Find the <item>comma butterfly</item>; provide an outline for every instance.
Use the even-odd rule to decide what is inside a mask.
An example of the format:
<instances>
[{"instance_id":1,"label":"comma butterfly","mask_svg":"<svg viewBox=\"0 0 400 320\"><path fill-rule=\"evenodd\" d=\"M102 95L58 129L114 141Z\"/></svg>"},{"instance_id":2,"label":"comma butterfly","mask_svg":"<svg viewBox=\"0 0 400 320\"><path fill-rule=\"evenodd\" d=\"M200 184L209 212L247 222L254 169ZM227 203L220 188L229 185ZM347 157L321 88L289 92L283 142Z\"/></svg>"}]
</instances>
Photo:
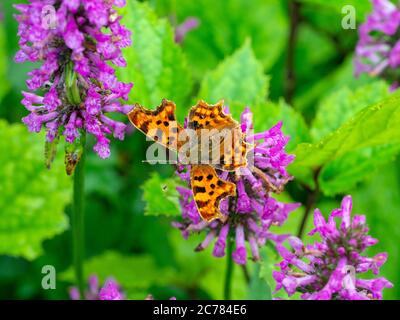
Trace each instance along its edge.
<instances>
[{"instance_id":1,"label":"comma butterfly","mask_svg":"<svg viewBox=\"0 0 400 320\"><path fill-rule=\"evenodd\" d=\"M221 200L227 197L236 195L236 187L233 183L220 179L216 170L232 172L247 165L247 154L251 146L245 142L245 137L238 122L223 112L223 101L213 105L208 105L205 101L200 101L190 110L187 126L183 127L176 120L175 111L176 107L174 103L164 99L159 107L155 110L149 110L139 105L135 105L134 109L128 113L128 117L132 124L150 138L169 149L178 152L180 159L186 157L186 164L191 165L191 186L198 211L202 219L210 222L215 219L224 219L218 207Z\"/></svg>"}]
</instances>

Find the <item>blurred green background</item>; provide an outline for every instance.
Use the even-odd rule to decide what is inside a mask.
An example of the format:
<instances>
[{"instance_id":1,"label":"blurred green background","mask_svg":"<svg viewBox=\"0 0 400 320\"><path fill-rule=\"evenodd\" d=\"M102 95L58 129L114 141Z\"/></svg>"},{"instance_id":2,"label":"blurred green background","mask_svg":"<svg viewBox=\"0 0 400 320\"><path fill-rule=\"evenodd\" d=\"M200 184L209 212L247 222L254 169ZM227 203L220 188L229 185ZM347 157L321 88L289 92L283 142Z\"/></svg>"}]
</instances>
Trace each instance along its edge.
<instances>
[{"instance_id":1,"label":"blurred green background","mask_svg":"<svg viewBox=\"0 0 400 320\"><path fill-rule=\"evenodd\" d=\"M388 85L383 81L367 77L353 78L352 57L357 38L357 30L344 30L341 25L343 4L353 4L356 9L358 25L372 8L367 0L334 1L304 0L294 4L289 1L269 0L198 0L194 1L154 0L139 2L128 0L128 7L122 10L125 24L133 31L134 46L124 52L130 66L120 72L120 79L136 83L129 100L151 107L158 105L163 97L176 101L181 120L198 97L213 103L224 98L236 117L247 104L253 109L256 131L266 130L280 120L284 121L284 131L292 137L287 150L297 155L297 161L290 169L296 178L280 197L285 200L307 203L311 193L319 199L312 207L319 207L325 215L338 206L343 195L352 194L355 213L366 213L371 235L380 240L370 253L385 251L389 253L389 258L381 273L396 286L383 292L385 299L400 299L400 206L399 127L393 128L386 124L399 116L396 102L387 102L389 110L374 114L369 107L389 96ZM179 299L222 298L225 259L212 258L210 249L197 254L193 250L204 235L194 236L187 241L169 224L179 213L175 193L166 198L164 185L173 185L173 170L167 166L152 166L143 162L147 145L143 135L133 132L123 142L112 141L112 158L103 161L88 149L85 222L86 274L96 273L102 281L112 275L123 287L129 299L144 299L150 292L157 300L175 296ZM55 299L68 298L68 287L72 286L70 217L71 209L71 179L65 175L61 150L51 171L45 169L43 157L44 135L28 134L20 119L27 114L21 103L21 90L26 90L26 73L35 66L27 64L17 65L12 60L18 48L17 25L13 17L16 12L12 5L23 1L2 0L0 4L0 293L0 299ZM275 253L268 247L262 249L264 258L260 266L248 261L251 281L247 284L241 268L234 269L233 295L234 299L267 299L274 284L271 278L271 266L278 261ZM189 17L197 17L200 26L187 34L182 44L173 43L174 28ZM42 290L43 265L54 265L57 271L57 290ZM304 206L291 215L287 225L274 231L296 233L304 211ZM362 117L357 113L361 110L365 111Z\"/></svg>"}]
</instances>

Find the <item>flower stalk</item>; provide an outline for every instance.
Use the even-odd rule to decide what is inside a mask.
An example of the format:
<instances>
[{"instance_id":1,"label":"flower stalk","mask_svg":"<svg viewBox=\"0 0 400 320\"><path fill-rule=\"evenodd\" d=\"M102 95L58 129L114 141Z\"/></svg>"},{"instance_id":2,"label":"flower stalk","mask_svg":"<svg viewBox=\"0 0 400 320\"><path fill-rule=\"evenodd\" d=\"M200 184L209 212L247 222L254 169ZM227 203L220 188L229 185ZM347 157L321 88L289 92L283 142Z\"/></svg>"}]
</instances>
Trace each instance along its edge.
<instances>
[{"instance_id":1,"label":"flower stalk","mask_svg":"<svg viewBox=\"0 0 400 320\"><path fill-rule=\"evenodd\" d=\"M80 299L84 299L84 293L85 287L83 262L84 264L84 250L85 246L84 235L84 204L85 166L85 151L84 151L75 169L74 175L73 194L72 230L73 254L73 261L77 286L78 288ZM85 142L86 138L84 133L82 136L82 145L85 146Z\"/></svg>"},{"instance_id":2,"label":"flower stalk","mask_svg":"<svg viewBox=\"0 0 400 320\"><path fill-rule=\"evenodd\" d=\"M234 265L232 256L233 248L233 240L229 238L228 239L227 248L227 252L226 261L227 259L226 272L224 286L224 300L231 300L231 294L232 280Z\"/></svg>"},{"instance_id":3,"label":"flower stalk","mask_svg":"<svg viewBox=\"0 0 400 320\"><path fill-rule=\"evenodd\" d=\"M319 180L319 176L321 171L321 168L319 168L315 170L314 175L314 182L315 186L313 190L307 187L308 196L307 197L307 201L305 209L304 214L300 223L297 234L297 237L301 239L304 235L305 228L307 224L308 218L312 210L316 204L319 198L320 194Z\"/></svg>"}]
</instances>

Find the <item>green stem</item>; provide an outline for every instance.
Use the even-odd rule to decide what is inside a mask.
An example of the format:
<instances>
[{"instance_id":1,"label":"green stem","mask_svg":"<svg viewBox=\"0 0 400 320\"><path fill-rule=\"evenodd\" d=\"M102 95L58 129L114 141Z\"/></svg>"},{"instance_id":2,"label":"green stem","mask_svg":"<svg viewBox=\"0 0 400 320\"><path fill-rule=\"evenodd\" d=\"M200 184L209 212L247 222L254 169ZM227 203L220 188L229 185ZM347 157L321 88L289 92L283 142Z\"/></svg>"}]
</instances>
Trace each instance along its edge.
<instances>
[{"instance_id":1,"label":"green stem","mask_svg":"<svg viewBox=\"0 0 400 320\"><path fill-rule=\"evenodd\" d=\"M303 237L308 218L311 212L318 200L320 194L319 181L319 176L321 169L322 168L317 168L314 173L314 180L315 186L314 190L309 189L306 204L305 211L301 221L298 229L297 236L301 239Z\"/></svg>"},{"instance_id":2,"label":"green stem","mask_svg":"<svg viewBox=\"0 0 400 320\"><path fill-rule=\"evenodd\" d=\"M232 257L233 247L234 241L228 237L227 250L227 263L225 280L224 287L224 300L231 300L231 286L232 282L233 268L234 266Z\"/></svg>"},{"instance_id":3,"label":"green stem","mask_svg":"<svg viewBox=\"0 0 400 320\"><path fill-rule=\"evenodd\" d=\"M291 104L295 93L296 87L295 59L296 47L299 25L301 21L300 8L300 3L296 0L289 0L289 5L290 27L288 41L287 51L286 70L285 97L287 102Z\"/></svg>"},{"instance_id":4,"label":"green stem","mask_svg":"<svg viewBox=\"0 0 400 320\"><path fill-rule=\"evenodd\" d=\"M84 185L85 181L84 177L85 159L85 151L83 151L81 158L75 169L74 176L74 182L73 207L72 220L73 254L73 261L77 285L80 293L80 299L84 299L84 293L85 287L83 267L84 257L84 249L85 245L84 238ZM83 146L85 146L85 138L83 135Z\"/></svg>"}]
</instances>

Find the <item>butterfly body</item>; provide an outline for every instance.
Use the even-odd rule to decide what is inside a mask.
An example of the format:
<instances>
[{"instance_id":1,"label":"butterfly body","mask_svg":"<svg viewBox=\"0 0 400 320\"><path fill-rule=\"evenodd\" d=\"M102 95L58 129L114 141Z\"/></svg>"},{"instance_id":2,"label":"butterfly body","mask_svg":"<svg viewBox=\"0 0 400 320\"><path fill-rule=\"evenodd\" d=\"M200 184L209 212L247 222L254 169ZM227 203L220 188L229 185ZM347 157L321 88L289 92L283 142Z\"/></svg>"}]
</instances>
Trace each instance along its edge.
<instances>
[{"instance_id":1,"label":"butterfly body","mask_svg":"<svg viewBox=\"0 0 400 320\"><path fill-rule=\"evenodd\" d=\"M186 129L180 126L176 119L175 113L176 105L172 102L163 100L161 105L154 112L138 105L128 114L128 118L134 126L155 141L169 149L177 151L181 162L191 166L191 186L196 204L200 215L205 221L211 221L218 218L223 219L219 206L221 200L227 197L236 195L236 187L233 183L220 179L215 169L232 172L247 165L247 154L251 147L245 141L245 137L238 123L230 116L223 112L223 101L213 105L209 105L202 100L190 110Z\"/></svg>"}]
</instances>

